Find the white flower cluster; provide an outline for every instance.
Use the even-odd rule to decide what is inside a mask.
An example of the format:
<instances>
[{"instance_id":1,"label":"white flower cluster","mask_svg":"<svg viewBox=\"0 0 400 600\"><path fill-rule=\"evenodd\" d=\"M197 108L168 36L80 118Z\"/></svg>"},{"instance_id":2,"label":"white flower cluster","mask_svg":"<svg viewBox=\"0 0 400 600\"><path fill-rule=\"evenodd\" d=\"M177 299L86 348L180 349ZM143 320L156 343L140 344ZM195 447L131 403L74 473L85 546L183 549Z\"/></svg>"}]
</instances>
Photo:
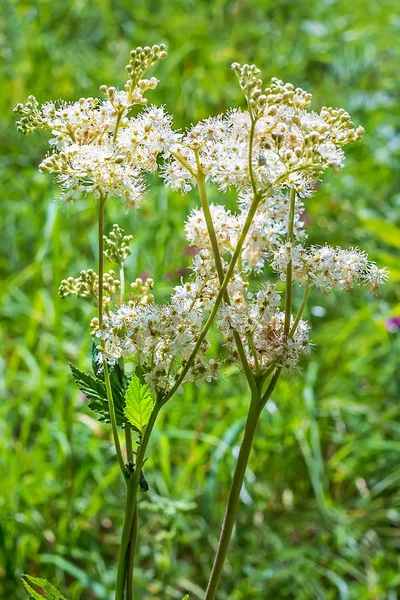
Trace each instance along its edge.
<instances>
[{"instance_id":1,"label":"white flower cluster","mask_svg":"<svg viewBox=\"0 0 400 600\"><path fill-rule=\"evenodd\" d=\"M297 365L301 352L309 352L308 324L301 320L293 334L286 337L284 333L285 314L279 310L281 299L279 294L274 286L268 283L263 286L248 303L243 297L237 297L231 306L224 305L219 309L218 326L224 338L231 357L237 358L237 353L233 336L233 331L238 332L241 338L249 365L254 372L263 373L273 364L280 366L287 370L291 370Z\"/></svg>"},{"instance_id":2,"label":"white flower cluster","mask_svg":"<svg viewBox=\"0 0 400 600\"><path fill-rule=\"evenodd\" d=\"M83 98L73 103L49 102L40 107L34 96L30 97L26 105L18 105L15 110L23 116L17 125L25 134L37 129L49 130L53 136L49 143L55 151L42 161L39 169L44 172L56 173L62 190L61 199L68 204L83 193L93 192L97 196L116 196L128 207L138 207L146 189L142 179L142 172L157 170L157 155L168 151L169 145L178 137L171 130L172 119L163 109L153 106L145 110L135 117L130 116L129 111L136 104L144 104L143 92L156 87L158 81L154 78L147 80L141 79L144 72L158 60L166 56L165 49L161 45L151 48L139 48L131 52L131 61L127 67L131 77L127 82L123 91L105 86L100 87L107 97L104 101L94 98Z\"/></svg>"},{"instance_id":3,"label":"white flower cluster","mask_svg":"<svg viewBox=\"0 0 400 600\"><path fill-rule=\"evenodd\" d=\"M280 275L281 279L285 280L285 275L288 264L292 260L293 279L303 286L308 282L320 289L325 293L335 290L348 291L355 286L362 284L366 285L373 291L377 291L389 277L386 268L379 269L373 262L369 261L366 253L356 248L346 250L339 247L334 248L329 246L313 246L306 248L299 244L294 245L287 243L277 248L273 253L272 266Z\"/></svg>"},{"instance_id":4,"label":"white flower cluster","mask_svg":"<svg viewBox=\"0 0 400 600\"><path fill-rule=\"evenodd\" d=\"M191 269L193 276L191 280L175 288L175 296L184 295L187 303L194 306L199 306L208 311L212 309L220 287L215 264L212 254L209 250L205 249L200 251L193 258ZM227 290L229 295L232 299L243 297L246 292L248 282L242 278L241 274L234 272L228 284ZM228 266L227 262L222 260L223 269L226 271Z\"/></svg>"},{"instance_id":5,"label":"white flower cluster","mask_svg":"<svg viewBox=\"0 0 400 600\"><path fill-rule=\"evenodd\" d=\"M204 319L201 297L203 290L187 284L176 288L170 303L159 305L152 303L145 305L133 302L128 302L104 318L104 330L98 333L104 341L104 348L101 352L111 364L120 358L127 356L134 359L151 388L165 394L172 388L179 374L179 370L184 366L192 351L202 330ZM206 357L210 343L204 340L184 381L210 380L217 377L219 366L218 361Z\"/></svg>"},{"instance_id":6,"label":"white flower cluster","mask_svg":"<svg viewBox=\"0 0 400 600\"><path fill-rule=\"evenodd\" d=\"M293 188L302 196L307 196L312 192L314 180L327 168L338 169L343 166L344 155L341 148L347 143L357 140L365 131L360 127L355 129L348 113L344 110L324 107L317 113L307 110L311 102L311 94L274 78L262 95L263 100L260 105L259 83L256 87L257 101L252 111L233 110L224 116L220 115L200 122L186 132L171 149L174 156L164 168L165 182L176 190L189 191L195 182L194 174L199 166L209 180L213 181L223 192L231 185L242 191L254 185L260 190ZM249 162L249 146L252 140L251 170ZM254 136L251 141L252 122L254 126Z\"/></svg>"},{"instance_id":7,"label":"white flower cluster","mask_svg":"<svg viewBox=\"0 0 400 600\"><path fill-rule=\"evenodd\" d=\"M266 88L256 66L233 64L234 69L247 102L247 110L235 110L200 122L181 134L172 131L172 118L161 108L151 106L132 118L132 106L146 104L145 92L156 88L156 78L142 79L153 64L167 55L163 45L133 49L127 69L129 76L123 90L101 86L106 99L86 98L73 103L47 103L41 106L33 96L15 109L22 115L17 127L26 134L36 129L50 130L52 152L40 165L41 171L56 173L61 184L63 201L69 203L82 193L93 192L96 197L118 196L126 206L138 207L145 190L142 174L156 170L160 153L165 160L162 172L166 185L185 193L198 184L203 207L205 199L205 181L214 182L222 192L233 186L238 192L238 211L232 212L220 205L210 205L210 212L221 258L215 262L204 210L193 210L184 226L187 240L199 250L193 258L191 279L175 288L170 302L157 306L152 293L153 281L138 279L131 285L130 300L112 312L108 303L101 331L98 318L92 321L93 333L103 341L101 354L112 364L121 357L132 357L150 387L164 395L170 391L186 366L190 366L184 381L209 380L217 376L220 363L207 357L209 343L204 339L196 356L191 355L203 330L206 314L212 311L231 358L243 366L245 356L254 373L262 375L275 366L288 370L295 368L302 352L309 351L308 326L301 318L304 302L295 320L290 315L290 301L281 312L281 299L273 283L265 283L254 296L248 292L247 272L261 272L267 259L283 281L292 264L292 280L300 285L312 284L326 293L334 289L347 290L358 284L365 284L376 291L387 278L386 270L377 268L361 250L311 246L305 249L301 199L315 191L315 181L326 168L338 169L343 166L343 146L358 139L364 133L361 127L356 128L345 110L323 107L319 113L310 110L312 95L274 77ZM89 271L63 281L60 291L64 296L72 293L84 296L98 294L98 276ZM105 238L105 252L109 259L121 264L129 254L129 238L116 226L109 238ZM119 280L105 276L104 284L110 294L119 290ZM224 296L220 291L220 280L228 270L231 276Z\"/></svg>"},{"instance_id":8,"label":"white flower cluster","mask_svg":"<svg viewBox=\"0 0 400 600\"><path fill-rule=\"evenodd\" d=\"M253 271L258 272L262 270L269 251L277 244L282 242L287 233L289 206L288 198L283 193L276 193L260 203L246 239L241 255L242 267L245 272ZM233 254L247 216L247 203L243 198L238 214L233 214L222 205L211 205L210 210L221 255L229 255ZM190 215L185 225L185 231L188 241L198 248L212 250L204 214L202 209L194 209ZM303 211L303 204L298 200L296 204L296 209L294 223L294 238L300 240L305 237L301 215Z\"/></svg>"}]
</instances>

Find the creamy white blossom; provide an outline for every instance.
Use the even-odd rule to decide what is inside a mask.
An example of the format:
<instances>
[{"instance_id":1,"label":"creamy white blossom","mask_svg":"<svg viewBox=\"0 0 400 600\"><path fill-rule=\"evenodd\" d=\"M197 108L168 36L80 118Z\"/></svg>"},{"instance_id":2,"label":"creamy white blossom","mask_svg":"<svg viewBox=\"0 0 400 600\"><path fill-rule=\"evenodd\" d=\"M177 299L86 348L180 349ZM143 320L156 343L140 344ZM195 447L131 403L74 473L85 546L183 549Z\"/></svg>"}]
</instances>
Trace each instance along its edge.
<instances>
[{"instance_id":1,"label":"creamy white blossom","mask_svg":"<svg viewBox=\"0 0 400 600\"><path fill-rule=\"evenodd\" d=\"M257 107L256 116L249 101L249 111L236 110L201 121L186 132L171 149L174 155L164 169L165 183L174 189L188 192L195 183L194 173L199 169L223 191L232 186L241 191L254 187L261 190L277 190L285 188L294 188L300 196L308 196L313 190L313 183L326 168L338 169L342 167L344 158L342 147L348 143L357 140L365 131L359 126L356 130L346 110L323 107L319 113L308 110L312 95L274 77L262 95L264 99ZM249 148L252 142L251 162L249 164ZM252 122L254 126L254 135L251 140Z\"/></svg>"},{"instance_id":2,"label":"creamy white blossom","mask_svg":"<svg viewBox=\"0 0 400 600\"><path fill-rule=\"evenodd\" d=\"M129 76L122 90L106 86L100 87L105 99L82 98L76 102L48 102L41 106L33 96L15 110L22 115L17 127L26 134L36 129L49 130L51 153L41 162L40 171L55 173L60 184L64 203L70 203L83 193L91 192L96 197L116 196L127 206L138 207L145 192L144 173L157 171L160 154L164 160L161 172L167 186L185 193L198 185L204 210L207 202L204 186L211 181L223 192L235 187L238 198L237 210L232 211L219 204L212 204L209 208L220 256L215 256L203 208L192 210L184 227L188 242L197 249L192 261L190 279L175 287L169 301L159 305L152 294L153 280L137 278L131 286L127 302L112 310L112 302L121 285L112 271L103 277L105 315L92 321L93 334L102 340L99 360L105 359L111 364L123 357L131 359L152 389L163 395L168 394L176 382L209 380L216 377L224 361L208 357L210 344L203 337L203 327L212 311L229 359L238 363L248 373L247 367L261 378L275 368L291 371L298 365L301 354L310 351L309 326L302 318L305 300L294 318L290 302L283 303L275 283L267 280L252 294L249 273L260 274L267 263L275 273L271 278L286 281L289 290L293 284L317 287L324 293L351 288L362 283L376 292L387 279L387 272L370 261L366 253L356 248L345 249L326 246L304 246L305 238L302 200L315 191L318 179L325 169L341 169L344 159L343 146L362 137L363 128L356 128L346 110L323 107L319 113L310 110L312 98L310 93L274 78L264 87L259 68L253 65L232 65L247 102L247 110L234 109L195 124L182 134L173 131L171 118L162 107L149 106L132 117L132 107L146 104L145 93L157 86L157 78L144 79L144 75L153 64L166 56L163 45L133 49L127 68ZM64 296L74 294L99 300L99 277L91 270L81 272L80 277L64 279L59 292ZM112 234L105 238L105 256L121 265L129 254L128 237L115 225ZM224 295L220 292L221 281L229 270L230 277ZM196 355L192 354L200 335L203 340ZM189 362L190 368L182 381L180 375Z\"/></svg>"},{"instance_id":3,"label":"creamy white blossom","mask_svg":"<svg viewBox=\"0 0 400 600\"><path fill-rule=\"evenodd\" d=\"M157 158L161 152L168 155L170 145L181 137L171 130L172 119L162 107L150 106L133 118L130 113L132 106L148 102L143 95L147 90L156 88L157 79L142 79L143 74L157 61L167 56L163 46L153 46L153 48L139 48L131 52L131 60L127 67L130 77L121 91L113 87L102 86L101 90L107 97L103 100L96 98L82 98L76 102L48 102L41 106L32 95L25 106L21 104L14 109L23 116L17 125L25 134L37 129L49 130L53 136L49 141L52 151L40 164L40 171L56 174L62 190L61 200L68 204L84 193L93 192L96 197L114 196L119 198L126 207L138 207L144 195L145 187L142 178L142 173L155 171L158 167Z\"/></svg>"},{"instance_id":4,"label":"creamy white blossom","mask_svg":"<svg viewBox=\"0 0 400 600\"><path fill-rule=\"evenodd\" d=\"M241 256L242 266L245 272L253 271L258 272L262 270L270 250L284 239L287 233L289 202L286 196L281 193L277 193L260 203L245 241ZM211 205L210 210L221 255L232 255L236 247L246 219L248 207L247 198L242 196L238 212L234 214L222 205ZM185 233L189 242L198 248L212 250L204 214L202 209L193 209L185 225ZM297 200L294 222L294 238L300 240L305 237L301 215L303 211L303 204Z\"/></svg>"},{"instance_id":5,"label":"creamy white blossom","mask_svg":"<svg viewBox=\"0 0 400 600\"><path fill-rule=\"evenodd\" d=\"M144 305L136 302L128 302L104 318L104 329L97 334L102 338L104 345L100 355L100 360L104 355L111 365L122 356L132 358L143 374L144 378L152 389L165 394L172 388L179 374L179 370L189 358L200 334L204 321L204 311L201 306L201 301L195 302L202 293L182 286L182 290L177 287L169 303L158 305L153 302ZM206 356L210 344L204 340L183 382L190 381L205 380L209 381L218 376L219 362Z\"/></svg>"},{"instance_id":6,"label":"creamy white blossom","mask_svg":"<svg viewBox=\"0 0 400 600\"><path fill-rule=\"evenodd\" d=\"M306 248L299 244L284 243L274 251L271 264L284 281L287 267L292 260L293 279L301 285L309 283L327 293L333 290L349 291L352 287L364 284L374 291L381 287L388 277L387 269L378 269L376 265L369 260L366 253L356 248L344 249L340 247L333 248L327 245L323 246L313 246Z\"/></svg>"},{"instance_id":7,"label":"creamy white blossom","mask_svg":"<svg viewBox=\"0 0 400 600\"><path fill-rule=\"evenodd\" d=\"M309 351L308 324L301 320L291 335L285 336L284 329L285 313L280 311L281 298L275 287L267 282L249 302L241 296L230 306L225 305L220 308L217 322L231 357L237 358L237 352L233 335L233 331L239 333L250 366L255 372L263 373L274 364L288 370L292 370L298 363L301 353ZM295 324L292 318L291 327Z\"/></svg>"}]
</instances>

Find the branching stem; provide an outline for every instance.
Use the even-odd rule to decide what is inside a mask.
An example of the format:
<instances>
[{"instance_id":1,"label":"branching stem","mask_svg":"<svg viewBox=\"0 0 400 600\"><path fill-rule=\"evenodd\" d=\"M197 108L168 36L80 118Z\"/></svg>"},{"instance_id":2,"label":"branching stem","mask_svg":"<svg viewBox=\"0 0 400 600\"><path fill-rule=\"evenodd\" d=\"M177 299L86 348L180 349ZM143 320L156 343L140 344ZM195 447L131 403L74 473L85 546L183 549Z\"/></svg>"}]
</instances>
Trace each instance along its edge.
<instances>
[{"instance_id":1,"label":"branching stem","mask_svg":"<svg viewBox=\"0 0 400 600\"><path fill-rule=\"evenodd\" d=\"M215 599L221 576L238 510L241 490L253 442L256 429L262 410L273 392L281 374L282 367L277 367L264 394L262 392L263 386L266 376L257 379L257 388L256 393L252 392L252 398L248 414L243 438L233 477L216 555L207 588L204 600L211 600ZM292 262L290 261L287 268L286 277L285 314L284 331L285 340L289 335L292 300ZM288 222L287 242L292 243L293 237L295 206L295 191L291 189ZM299 321L307 299L306 293L298 314ZM270 374L275 367L272 365L267 373ZM249 159L249 169L251 163ZM298 323L295 322L296 328Z\"/></svg>"},{"instance_id":2,"label":"branching stem","mask_svg":"<svg viewBox=\"0 0 400 600\"><path fill-rule=\"evenodd\" d=\"M305 289L300 307L294 323L291 329L289 334L289 338L293 338L303 314L308 298L311 284L310 280L307 280L307 283Z\"/></svg>"},{"instance_id":3,"label":"branching stem","mask_svg":"<svg viewBox=\"0 0 400 600\"><path fill-rule=\"evenodd\" d=\"M99 284L98 310L99 330L102 331L103 325L104 286L104 213L107 196L100 192L98 223L98 250L99 254L98 258ZM106 388L109 411L114 443L121 472L124 473L125 467L118 432L111 384L107 361L103 359L104 379ZM101 345L104 349L104 340L101 338Z\"/></svg>"},{"instance_id":4,"label":"branching stem","mask_svg":"<svg viewBox=\"0 0 400 600\"><path fill-rule=\"evenodd\" d=\"M285 307L284 336L286 340L289 334L291 317L292 297L292 259L290 259L286 269L286 284ZM294 189L292 188L290 192L289 209L287 236L287 243L292 244L293 240L294 219L296 194Z\"/></svg>"},{"instance_id":5,"label":"branching stem","mask_svg":"<svg viewBox=\"0 0 400 600\"><path fill-rule=\"evenodd\" d=\"M256 394L252 394L252 399L247 418L242 442L233 476L218 546L211 574L209 580L204 600L214 600L218 588L227 554L232 533L238 510L242 486L256 430L262 409L272 393L278 380L280 373L280 369L277 369L271 380L265 395L261 397L261 383L259 383Z\"/></svg>"},{"instance_id":6,"label":"branching stem","mask_svg":"<svg viewBox=\"0 0 400 600\"><path fill-rule=\"evenodd\" d=\"M215 263L220 284L222 286L224 279L224 272L217 239L208 200L206 185L205 176L201 169L198 152L196 150L195 154L198 170L196 177L201 203L212 248ZM256 388L255 383L254 376L249 365L239 333L233 329L233 335L243 369L251 390L255 391ZM224 301L227 305L231 305L228 291L226 290L224 294Z\"/></svg>"},{"instance_id":7,"label":"branching stem","mask_svg":"<svg viewBox=\"0 0 400 600\"><path fill-rule=\"evenodd\" d=\"M125 514L122 534L119 555L116 590L115 600L124 600L124 592L127 581L133 581L127 573L128 569L133 572L137 538L137 527L134 528L135 532L132 538L133 527L136 511L138 486L148 444L159 412L162 406L161 402L157 399L150 417L149 422L144 430L136 457L135 469L133 474L127 479L127 487L128 489L125 510ZM127 561L128 549L129 547L129 557Z\"/></svg>"}]
</instances>

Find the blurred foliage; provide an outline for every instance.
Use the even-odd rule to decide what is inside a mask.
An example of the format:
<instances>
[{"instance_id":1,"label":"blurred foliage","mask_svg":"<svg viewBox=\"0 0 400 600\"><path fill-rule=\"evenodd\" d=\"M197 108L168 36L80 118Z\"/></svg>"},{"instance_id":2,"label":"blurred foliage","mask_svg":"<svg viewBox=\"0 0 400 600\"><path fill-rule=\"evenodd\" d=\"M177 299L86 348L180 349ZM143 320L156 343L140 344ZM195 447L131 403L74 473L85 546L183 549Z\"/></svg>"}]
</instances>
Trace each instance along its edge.
<instances>
[{"instance_id":1,"label":"blurred foliage","mask_svg":"<svg viewBox=\"0 0 400 600\"><path fill-rule=\"evenodd\" d=\"M89 306L56 297L59 280L95 264L95 204L89 197L65 212L52 201L56 192L50 178L37 173L36 167L46 150L46 136L21 137L14 129L12 107L32 93L42 100L96 95L100 84L121 84L130 47L166 41L170 57L153 71L161 83L150 99L168 105L179 128L243 102L229 63L255 61L267 76L279 76L314 93L314 105L344 106L367 132L362 142L351 148L344 171L326 176L323 187L306 205L310 242L358 245L391 271L391 281L379 299L361 291L350 296L312 296L310 316L316 348L294 379L280 383L262 418L242 495L241 510L218 599L396 599L400 597L400 438L399 369L400 333L386 331L386 318L400 315L400 198L399 175L400 133L399 49L400 15L396 0L311 1L231 0L93 0L3 0L0 29L2 90L0 99L1 153L1 273L0 302L1 330L0 387L4 400L0 407L0 598L18 600L25 597L19 578L25 571L48 579L72 600L111 599L124 495L107 427L97 422L72 382L67 359L84 368L90 363ZM248 403L242 379L232 372L216 385L188 388L162 414L152 442L146 474L152 487L141 503L139 597L151 599L202 598L212 560ZM147 272L156 280L155 294L162 299L179 280L191 257L186 256L181 224L197 198L167 192L153 179L150 196L139 212L125 215L117 203L109 203L108 224L118 221L134 238L133 252L127 263L130 279Z\"/></svg>"}]
</instances>

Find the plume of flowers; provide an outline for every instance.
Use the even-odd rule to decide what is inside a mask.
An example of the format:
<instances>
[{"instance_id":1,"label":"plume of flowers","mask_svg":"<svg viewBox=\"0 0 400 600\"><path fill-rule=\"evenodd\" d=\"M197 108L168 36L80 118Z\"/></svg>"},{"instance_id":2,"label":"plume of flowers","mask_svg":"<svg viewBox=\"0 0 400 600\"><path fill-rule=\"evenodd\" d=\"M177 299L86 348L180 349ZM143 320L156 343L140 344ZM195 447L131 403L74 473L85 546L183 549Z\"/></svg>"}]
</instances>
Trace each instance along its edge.
<instances>
[{"instance_id":1,"label":"plume of flowers","mask_svg":"<svg viewBox=\"0 0 400 600\"><path fill-rule=\"evenodd\" d=\"M142 173L157 170L157 157L162 152L167 152L170 144L178 136L171 131L172 120L162 107L150 106L134 117L130 115L131 108L139 104L146 104L144 93L157 87L157 78L143 79L145 72L158 61L166 57L165 45L157 45L152 47L138 48L131 52L131 58L127 68L129 78L121 92L114 87L100 86L105 99L83 98L75 102L47 102L41 106L34 96L30 96L26 105L18 104L14 110L22 116L17 125L21 132L28 134L37 129L48 130L52 136L49 142L52 152L40 163L41 172L55 173L62 189L61 200L68 205L81 195L91 192L97 197L116 196L128 207L138 207L145 191Z\"/></svg>"},{"instance_id":2,"label":"plume of flowers","mask_svg":"<svg viewBox=\"0 0 400 600\"><path fill-rule=\"evenodd\" d=\"M356 248L344 249L340 247L333 248L327 245L323 246L313 246L306 248L299 244L286 243L281 245L274 251L271 265L280 275L281 279L285 279L286 266L291 262L293 271L293 278L300 285L304 285L308 282L326 294L334 290L348 291L355 286L365 284L373 291L378 291L389 276L385 268L379 269L373 262L369 261L367 254Z\"/></svg>"},{"instance_id":3,"label":"plume of flowers","mask_svg":"<svg viewBox=\"0 0 400 600\"><path fill-rule=\"evenodd\" d=\"M172 147L172 157L164 169L165 182L173 189L188 192L196 181L193 174L199 166L209 180L213 182L223 191L232 186L240 192L247 191L250 187L262 190L277 190L293 187L300 196L306 197L312 193L315 181L326 168L338 170L343 166L343 146L360 138L364 131L362 127L355 128L349 114L343 109L324 107L318 113L309 110L312 95L274 77L265 89L255 66L233 64L233 68L237 74L248 103L248 111L234 109L226 114L206 119L191 127Z\"/></svg>"},{"instance_id":4,"label":"plume of flowers","mask_svg":"<svg viewBox=\"0 0 400 600\"><path fill-rule=\"evenodd\" d=\"M181 368L189 358L198 338L204 323L204 311L202 307L201 288L182 286L177 286L170 302L159 305L153 302L143 303L134 300L124 304L104 319L104 329L94 332L104 340L104 345L99 356L99 361L105 356L110 364L122 357L128 357L133 360L151 389L164 394L169 392L179 375ZM210 344L205 340L199 350L183 383L187 381L211 380L217 376L220 366L219 362L206 356Z\"/></svg>"}]
</instances>

